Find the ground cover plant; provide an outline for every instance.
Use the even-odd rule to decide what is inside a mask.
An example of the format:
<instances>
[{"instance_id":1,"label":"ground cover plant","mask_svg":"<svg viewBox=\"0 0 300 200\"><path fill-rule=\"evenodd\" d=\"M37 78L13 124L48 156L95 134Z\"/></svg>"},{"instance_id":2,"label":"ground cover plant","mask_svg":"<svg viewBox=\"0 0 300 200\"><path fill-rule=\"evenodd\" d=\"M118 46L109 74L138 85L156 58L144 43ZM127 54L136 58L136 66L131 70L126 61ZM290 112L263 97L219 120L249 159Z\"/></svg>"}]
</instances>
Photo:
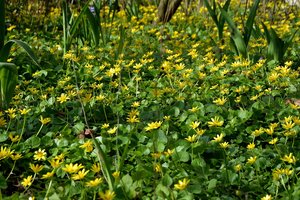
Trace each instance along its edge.
<instances>
[{"instance_id":1,"label":"ground cover plant","mask_svg":"<svg viewBox=\"0 0 300 200\"><path fill-rule=\"evenodd\" d=\"M118 4L104 1L80 1L75 4L65 1L56 4L36 2L16 4L6 1L6 40L24 41L31 47L36 63L23 50L13 46L5 63L14 63L18 68L17 86L11 91L12 99L9 104L1 106L0 115L0 199L47 199L51 200L66 199L202 199L300 199L299 165L300 97L299 69L300 63L300 16L298 8L281 1L205 1L202 6L198 1L184 1L168 23L158 22L158 1L122 1Z\"/></svg>"}]
</instances>

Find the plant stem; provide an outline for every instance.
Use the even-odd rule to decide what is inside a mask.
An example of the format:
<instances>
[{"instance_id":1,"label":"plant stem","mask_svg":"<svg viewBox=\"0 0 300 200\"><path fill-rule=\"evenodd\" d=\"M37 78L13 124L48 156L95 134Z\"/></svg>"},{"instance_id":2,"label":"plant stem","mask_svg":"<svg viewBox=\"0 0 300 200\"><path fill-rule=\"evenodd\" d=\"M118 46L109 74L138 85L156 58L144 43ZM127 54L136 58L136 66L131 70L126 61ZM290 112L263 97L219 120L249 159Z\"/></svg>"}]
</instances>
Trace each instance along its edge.
<instances>
[{"instance_id":1,"label":"plant stem","mask_svg":"<svg viewBox=\"0 0 300 200\"><path fill-rule=\"evenodd\" d=\"M25 129L26 117L25 115L22 128L20 136L20 139L17 144L19 144L20 140L21 140Z\"/></svg>"},{"instance_id":2,"label":"plant stem","mask_svg":"<svg viewBox=\"0 0 300 200\"><path fill-rule=\"evenodd\" d=\"M44 125L43 123L40 127L40 128L37 133L36 136L38 136Z\"/></svg>"},{"instance_id":3,"label":"plant stem","mask_svg":"<svg viewBox=\"0 0 300 200\"><path fill-rule=\"evenodd\" d=\"M49 193L50 189L51 188L53 179L51 179L51 180L48 187L44 200L45 198L46 200Z\"/></svg>"},{"instance_id":4,"label":"plant stem","mask_svg":"<svg viewBox=\"0 0 300 200\"><path fill-rule=\"evenodd\" d=\"M6 179L7 180L8 180L14 169L15 167L16 161L15 159L13 166Z\"/></svg>"}]
</instances>

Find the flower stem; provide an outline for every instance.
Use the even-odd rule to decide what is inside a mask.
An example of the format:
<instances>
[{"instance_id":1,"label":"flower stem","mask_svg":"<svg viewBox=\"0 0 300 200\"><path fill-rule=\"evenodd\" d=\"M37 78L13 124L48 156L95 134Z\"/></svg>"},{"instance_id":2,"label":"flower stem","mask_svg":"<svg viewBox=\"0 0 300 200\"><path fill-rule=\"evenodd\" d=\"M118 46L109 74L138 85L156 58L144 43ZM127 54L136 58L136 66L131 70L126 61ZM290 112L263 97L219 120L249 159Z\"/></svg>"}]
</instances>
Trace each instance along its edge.
<instances>
[{"instance_id":1,"label":"flower stem","mask_svg":"<svg viewBox=\"0 0 300 200\"><path fill-rule=\"evenodd\" d=\"M6 179L7 180L8 180L14 169L15 167L16 161L15 159L13 166Z\"/></svg>"},{"instance_id":2,"label":"flower stem","mask_svg":"<svg viewBox=\"0 0 300 200\"><path fill-rule=\"evenodd\" d=\"M44 199L47 199L50 189L52 185L52 180L53 182L52 178L51 180L48 187L46 194Z\"/></svg>"},{"instance_id":3,"label":"flower stem","mask_svg":"<svg viewBox=\"0 0 300 200\"><path fill-rule=\"evenodd\" d=\"M26 117L25 115L22 128L20 136L20 138L17 144L19 144L19 143L21 140L25 129Z\"/></svg>"},{"instance_id":4,"label":"flower stem","mask_svg":"<svg viewBox=\"0 0 300 200\"><path fill-rule=\"evenodd\" d=\"M38 136L44 125L42 124L36 135L37 136Z\"/></svg>"}]
</instances>

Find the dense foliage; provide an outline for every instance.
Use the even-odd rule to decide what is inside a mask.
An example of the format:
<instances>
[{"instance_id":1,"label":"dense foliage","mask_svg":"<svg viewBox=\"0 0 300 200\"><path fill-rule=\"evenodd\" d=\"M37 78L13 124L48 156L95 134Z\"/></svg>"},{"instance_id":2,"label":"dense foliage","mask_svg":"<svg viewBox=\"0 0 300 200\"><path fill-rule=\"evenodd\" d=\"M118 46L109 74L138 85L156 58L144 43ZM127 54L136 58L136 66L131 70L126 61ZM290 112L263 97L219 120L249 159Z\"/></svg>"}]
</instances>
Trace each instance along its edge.
<instances>
[{"instance_id":1,"label":"dense foliage","mask_svg":"<svg viewBox=\"0 0 300 200\"><path fill-rule=\"evenodd\" d=\"M7 5L7 39L18 39L28 42L39 61L39 66L35 65L25 52L14 45L8 61L18 66L18 81L11 103L0 111L0 199L120 199L269 199L300 199L299 166L300 102L299 98L300 32L296 32L300 25L300 14L295 7L276 1L259 3L253 24L247 21L253 1L232 0L227 10L223 4L208 11L207 7L194 3L181 6L168 24L157 23L157 5L132 3L125 8L94 3L92 10L89 4L79 6L68 3L51 7L48 13L39 13L33 7L37 4L27 4L17 16L12 9L12 5ZM248 35L250 27L251 33L245 46L246 54L241 53L237 34ZM225 23L220 32L219 22ZM212 19L214 11L218 21Z\"/></svg>"}]
</instances>

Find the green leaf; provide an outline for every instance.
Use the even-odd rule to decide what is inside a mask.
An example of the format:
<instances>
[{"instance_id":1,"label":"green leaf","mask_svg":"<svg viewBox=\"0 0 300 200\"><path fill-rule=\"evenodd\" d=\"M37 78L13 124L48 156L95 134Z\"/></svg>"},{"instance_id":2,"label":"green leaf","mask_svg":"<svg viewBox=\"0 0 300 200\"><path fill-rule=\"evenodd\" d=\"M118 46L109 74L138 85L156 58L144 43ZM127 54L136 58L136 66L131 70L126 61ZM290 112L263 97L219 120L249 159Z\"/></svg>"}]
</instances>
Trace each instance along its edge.
<instances>
[{"instance_id":1,"label":"green leaf","mask_svg":"<svg viewBox=\"0 0 300 200\"><path fill-rule=\"evenodd\" d=\"M7 187L6 179L5 178L2 174L1 172L0 174L0 189L6 189ZM0 196L1 198L1 193Z\"/></svg>"},{"instance_id":2,"label":"green leaf","mask_svg":"<svg viewBox=\"0 0 300 200\"><path fill-rule=\"evenodd\" d=\"M165 186L170 187L173 183L173 181L169 174L165 174L162 179L162 184Z\"/></svg>"},{"instance_id":3,"label":"green leaf","mask_svg":"<svg viewBox=\"0 0 300 200\"><path fill-rule=\"evenodd\" d=\"M17 82L17 67L13 64L12 63L0 62L0 102L2 107L4 107L8 105L12 98L14 94L14 92Z\"/></svg>"},{"instance_id":4,"label":"green leaf","mask_svg":"<svg viewBox=\"0 0 300 200\"><path fill-rule=\"evenodd\" d=\"M188 190L190 192L194 194L201 194L203 191L203 186L199 184L200 185L189 185Z\"/></svg>"},{"instance_id":5,"label":"green leaf","mask_svg":"<svg viewBox=\"0 0 300 200\"><path fill-rule=\"evenodd\" d=\"M220 24L218 22L217 13L216 15L216 10L215 6L213 7L211 7L211 6L208 1L209 0L204 0L204 4L206 7L209 13L216 25ZM213 4L215 5L215 0L213 0Z\"/></svg>"},{"instance_id":6,"label":"green leaf","mask_svg":"<svg viewBox=\"0 0 300 200\"><path fill-rule=\"evenodd\" d=\"M250 39L251 34L253 27L254 20L256 16L256 12L258 8L260 1L261 0L256 0L253 4L253 6L251 7L249 16L246 22L246 24L244 34L244 41L246 45L247 46Z\"/></svg>"},{"instance_id":7,"label":"green leaf","mask_svg":"<svg viewBox=\"0 0 300 200\"><path fill-rule=\"evenodd\" d=\"M76 134L79 134L84 131L85 125L83 122L80 122L76 123L73 127L73 128Z\"/></svg>"},{"instance_id":8,"label":"green leaf","mask_svg":"<svg viewBox=\"0 0 300 200\"><path fill-rule=\"evenodd\" d=\"M30 48L28 44L20 40L10 40L4 45L0 52L0 62L6 62L8 58L11 48L13 44L17 44L19 46L23 48L23 49L37 66L39 66L38 60L35 55L31 48Z\"/></svg>"},{"instance_id":9,"label":"green leaf","mask_svg":"<svg viewBox=\"0 0 300 200\"><path fill-rule=\"evenodd\" d=\"M238 113L238 117L243 120L245 121L251 118L251 117L253 113L253 112L247 110L241 109L236 113Z\"/></svg>"},{"instance_id":10,"label":"green leaf","mask_svg":"<svg viewBox=\"0 0 300 200\"><path fill-rule=\"evenodd\" d=\"M217 179L211 179L208 184L208 191L211 191L215 189L217 184Z\"/></svg>"},{"instance_id":11,"label":"green leaf","mask_svg":"<svg viewBox=\"0 0 300 200\"><path fill-rule=\"evenodd\" d=\"M41 143L41 139L39 137L35 136L32 136L26 140L25 143L26 144L30 146L31 148L35 148L39 147Z\"/></svg>"},{"instance_id":12,"label":"green leaf","mask_svg":"<svg viewBox=\"0 0 300 200\"><path fill-rule=\"evenodd\" d=\"M228 15L227 11L225 11L219 4L219 8L220 10L222 15L228 24L232 32L231 35L231 37L234 42L234 44L238 52L238 54L244 58L248 58L247 46L245 42L244 38L241 32L239 31L231 17Z\"/></svg>"},{"instance_id":13,"label":"green leaf","mask_svg":"<svg viewBox=\"0 0 300 200\"><path fill-rule=\"evenodd\" d=\"M88 19L88 20L90 27L93 37L94 42L96 46L98 46L100 38L99 25L93 14L89 9L86 9L85 13Z\"/></svg>"},{"instance_id":14,"label":"green leaf","mask_svg":"<svg viewBox=\"0 0 300 200\"><path fill-rule=\"evenodd\" d=\"M5 20L5 0L0 0L0 48L1 50L4 44L5 38L6 25Z\"/></svg>"},{"instance_id":15,"label":"green leaf","mask_svg":"<svg viewBox=\"0 0 300 200\"><path fill-rule=\"evenodd\" d=\"M53 144L53 139L51 137L47 136L43 136L41 141L43 145L48 146L52 146Z\"/></svg>"},{"instance_id":16,"label":"green leaf","mask_svg":"<svg viewBox=\"0 0 300 200\"><path fill-rule=\"evenodd\" d=\"M0 142L3 142L7 140L8 138L8 136L6 131L4 131L4 132L0 134Z\"/></svg>"},{"instance_id":17,"label":"green leaf","mask_svg":"<svg viewBox=\"0 0 300 200\"><path fill-rule=\"evenodd\" d=\"M56 193L53 194L47 199L52 200L60 200L60 198L58 194Z\"/></svg>"},{"instance_id":18,"label":"green leaf","mask_svg":"<svg viewBox=\"0 0 300 200\"><path fill-rule=\"evenodd\" d=\"M160 197L164 199L166 199L166 197L168 197L170 192L169 191L167 187L161 184L158 184L155 190L155 193Z\"/></svg>"},{"instance_id":19,"label":"green leaf","mask_svg":"<svg viewBox=\"0 0 300 200\"><path fill-rule=\"evenodd\" d=\"M182 162L188 162L189 160L189 153L185 151L181 151L172 155L175 155L173 156L175 160Z\"/></svg>"},{"instance_id":20,"label":"green leaf","mask_svg":"<svg viewBox=\"0 0 300 200\"><path fill-rule=\"evenodd\" d=\"M130 175L129 174L125 174L127 175L123 176L121 180L123 184L126 188L130 188L130 187L133 183L133 181Z\"/></svg>"}]
</instances>

